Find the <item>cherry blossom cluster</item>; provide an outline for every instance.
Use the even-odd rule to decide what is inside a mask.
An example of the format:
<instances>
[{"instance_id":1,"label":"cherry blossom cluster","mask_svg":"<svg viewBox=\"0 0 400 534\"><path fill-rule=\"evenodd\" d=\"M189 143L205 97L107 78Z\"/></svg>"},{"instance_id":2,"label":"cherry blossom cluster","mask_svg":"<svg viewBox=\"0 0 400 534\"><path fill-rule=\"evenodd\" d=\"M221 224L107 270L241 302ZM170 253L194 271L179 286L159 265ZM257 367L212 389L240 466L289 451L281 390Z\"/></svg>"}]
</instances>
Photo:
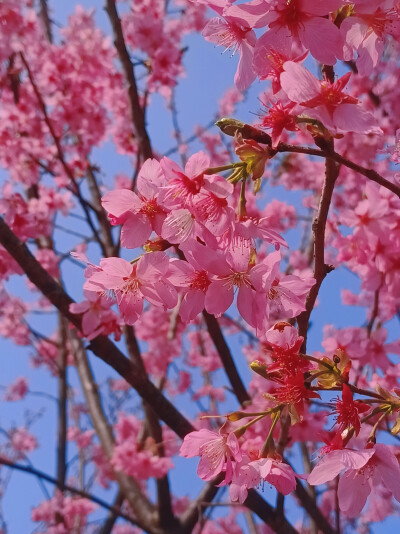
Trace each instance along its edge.
<instances>
[{"instance_id":1,"label":"cherry blossom cluster","mask_svg":"<svg viewBox=\"0 0 400 534\"><path fill-rule=\"evenodd\" d=\"M238 312L249 325L261 331L271 313L283 317L294 317L304 310L304 302L307 292L314 283L312 275L302 279L295 275L282 275L279 268L281 257L279 250L266 254L264 250L258 255L254 244L257 238L278 248L286 243L269 225L268 218L247 217L239 198L236 213L233 207L235 201L233 184L215 173L206 155L200 151L189 159L184 171L171 160L164 158L160 161L147 160L139 173L137 183L138 193L125 189L109 192L101 199L113 225L121 225L121 245L132 250L143 245L149 252L130 262L121 258L102 258L99 267L90 264L85 273L86 279L85 290L105 296L111 292L116 298L121 316L126 324L134 324L143 313L143 300L166 309L174 308L180 298L179 315L185 323L191 321L204 309L210 314L221 315L232 305L236 287ZM163 250L173 246L184 260L168 256ZM154 230L157 238L148 241Z\"/></svg>"},{"instance_id":2,"label":"cherry blossom cluster","mask_svg":"<svg viewBox=\"0 0 400 534\"><path fill-rule=\"evenodd\" d=\"M232 507L225 517L207 520L212 499L194 502L189 481L184 496L173 488L180 464L189 480L190 463L176 457L199 458L197 474L201 480L229 492L230 500L248 507L266 523L254 526L260 534L290 530L284 497L292 493L320 531L343 531L352 525L365 534L370 524L395 513L400 497L400 453L395 441L400 434L400 344L393 327L400 310L400 262L399 101L400 3L396 0L282 0L106 1L113 37L97 27L94 12L77 7L60 30L29 0L0 1L0 166L8 173L1 186L0 218L20 241L17 252L0 236L0 335L29 354L30 367L57 383L59 399L47 391L35 391L33 374L1 385L7 406L28 407L22 421L0 429L0 491L7 487L6 465L40 477L34 466L37 452L50 438L35 432L35 425L48 410L29 411L32 398L57 406L60 421L57 489L32 509L32 519L47 533L92 532L92 512L99 512L92 495L98 486L109 496L117 486L123 500L107 511L121 514L113 534L164 533L161 509L170 513L175 526L189 516L196 532L241 534L240 507ZM187 140L179 128L176 88L184 74L193 34L239 55L234 84L219 101L215 128L196 125ZM155 93L160 93L172 115L174 148L165 156L146 140L146 119ZM131 161L132 175L116 172L112 179L97 165L99 150L110 146ZM358 282L344 283L340 298L356 319L342 318L323 291L343 273ZM268 485L281 494L267 519L254 504L254 491ZM101 344L124 352L131 359L99 354L115 371L98 370L91 360ZM40 287L17 254L25 245L32 252L29 261L46 273L46 283ZM233 118L243 105L257 114L252 125ZM258 79L259 103L245 101L246 91ZM54 294L68 293L54 322ZM295 526L300 534L314 532L308 523ZM82 268L86 270L74 280L68 268ZM335 324L322 324L327 309ZM300 448L304 466L295 469ZM321 336L319 351L311 336ZM150 400L142 393L154 386ZM252 376L244 378L246 363ZM207 20L210 8L217 16Z\"/></svg>"}]
</instances>

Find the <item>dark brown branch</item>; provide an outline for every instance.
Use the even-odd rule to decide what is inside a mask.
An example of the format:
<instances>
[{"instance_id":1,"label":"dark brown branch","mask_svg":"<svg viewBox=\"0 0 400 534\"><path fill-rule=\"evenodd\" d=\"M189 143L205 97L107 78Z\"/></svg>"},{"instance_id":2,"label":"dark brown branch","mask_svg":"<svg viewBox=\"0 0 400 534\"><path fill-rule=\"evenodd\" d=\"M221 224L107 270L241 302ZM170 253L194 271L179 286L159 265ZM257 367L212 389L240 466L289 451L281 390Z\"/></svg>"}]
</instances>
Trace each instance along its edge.
<instances>
[{"instance_id":1,"label":"dark brown branch","mask_svg":"<svg viewBox=\"0 0 400 534\"><path fill-rule=\"evenodd\" d=\"M109 515L103 524L98 534L111 534L113 528L118 517L116 510L119 510L123 503L124 497L123 492L119 491L116 496L114 500L113 508L115 508L115 511L110 511Z\"/></svg>"},{"instance_id":2,"label":"dark brown branch","mask_svg":"<svg viewBox=\"0 0 400 534\"><path fill-rule=\"evenodd\" d=\"M326 158L325 177L317 216L313 223L314 243L314 277L316 282L307 295L305 310L297 318L299 333L304 339L301 351L306 353L307 334L310 316L315 304L321 284L326 276L332 268L325 264L325 233L327 220L332 197L335 184L339 174L339 167L336 162L329 158ZM332 143L332 151L333 149L333 141Z\"/></svg>"},{"instance_id":3,"label":"dark brown branch","mask_svg":"<svg viewBox=\"0 0 400 534\"><path fill-rule=\"evenodd\" d=\"M170 528L174 526L178 528L178 521L173 512L168 474L156 480L158 511L158 520L160 527ZM148 430L148 434L154 439L157 446L157 452L160 457L165 456L163 443L162 429L156 414L150 403L143 401L143 407L146 418L146 426ZM137 340L132 326L126 325L123 329L129 356L137 368L137 371L144 380L147 376L146 371Z\"/></svg>"},{"instance_id":4,"label":"dark brown branch","mask_svg":"<svg viewBox=\"0 0 400 534\"><path fill-rule=\"evenodd\" d=\"M181 515L180 520L182 526L182 530L183 534L190 534L198 521L201 508L202 504L210 502L214 499L219 489L216 485L210 482L205 485L196 499L191 502L183 514Z\"/></svg>"},{"instance_id":5,"label":"dark brown branch","mask_svg":"<svg viewBox=\"0 0 400 534\"><path fill-rule=\"evenodd\" d=\"M26 466L13 462L6 458L0 457L0 465L8 466L12 469L34 475L42 480L44 480L63 490L87 499L112 512L118 517L120 517L132 524L144 529L144 526L138 521L123 513L120 509L109 504L96 496L68 485L64 485L63 488L60 488L58 480L50 476L45 473L30 466Z\"/></svg>"},{"instance_id":6,"label":"dark brown branch","mask_svg":"<svg viewBox=\"0 0 400 534\"><path fill-rule=\"evenodd\" d=\"M137 86L134 72L134 68L127 49L123 33L121 22L117 12L116 5L114 0L106 0L105 9L109 17L112 26L114 38L114 44L121 62L128 86L128 95L130 107L130 112L135 136L138 142L139 148L144 160L151 158L153 155L150 140L146 128L144 112L140 104Z\"/></svg>"},{"instance_id":7,"label":"dark brown branch","mask_svg":"<svg viewBox=\"0 0 400 534\"><path fill-rule=\"evenodd\" d=\"M58 425L57 448L57 479L59 482L59 487L61 491L65 483L66 473L67 447L67 395L68 391L67 378L67 339L66 330L68 327L67 322L59 312L59 327L60 345L58 355Z\"/></svg>"},{"instance_id":8,"label":"dark brown branch","mask_svg":"<svg viewBox=\"0 0 400 534\"><path fill-rule=\"evenodd\" d=\"M189 421L177 410L173 404L164 397L157 387L149 381L147 377L138 376L137 367L123 355L121 351L106 336L99 336L90 343L90 349L101 359L111 367L131 385L145 401L151 404L159 419L163 420L182 440L186 434L195 430ZM73 301L60 285L56 282L34 257L26 246L10 229L0 216L0 242L22 268L30 280L69 321L80 330L81 322L79 315L72 314L69 310L69 306ZM254 490L250 490L247 504L250 508L256 514L280 534L296 534L296 532L286 520L282 528L277 524L274 509ZM130 491L125 486L121 486L128 501ZM85 369L90 368L86 360ZM271 509L273 514L268 514Z\"/></svg>"},{"instance_id":9,"label":"dark brown branch","mask_svg":"<svg viewBox=\"0 0 400 534\"><path fill-rule=\"evenodd\" d=\"M270 526L276 533L283 534L298 534L296 529L282 516L277 514L274 508L265 501L262 498L255 490L249 492L248 496L244 504L246 506L254 512L259 518ZM331 534L327 531L322 531L326 534Z\"/></svg>"},{"instance_id":10,"label":"dark brown branch","mask_svg":"<svg viewBox=\"0 0 400 534\"><path fill-rule=\"evenodd\" d=\"M81 339L77 336L75 330L69 332L71 345L76 367L89 411L93 426L98 436L103 450L107 458L111 459L114 448L114 438L112 429L107 419L103 409L97 385ZM115 471L115 476L121 490L134 513L141 523L146 526L146 531L156 534L157 530L153 528L154 524L154 507L143 494L137 482L131 477L120 471Z\"/></svg>"},{"instance_id":11,"label":"dark brown branch","mask_svg":"<svg viewBox=\"0 0 400 534\"><path fill-rule=\"evenodd\" d=\"M302 506L316 525L319 531L325 534L335 534L334 530L326 518L321 512L315 503L314 499L309 495L304 487L298 479L297 484L295 492L296 497L300 500Z\"/></svg>"},{"instance_id":12,"label":"dark brown branch","mask_svg":"<svg viewBox=\"0 0 400 534\"><path fill-rule=\"evenodd\" d=\"M53 41L52 31L51 24L51 20L49 14L48 6L47 4L47 0L40 0L40 13L39 13L42 20L46 35L47 38L50 43L54 42Z\"/></svg>"},{"instance_id":13,"label":"dark brown branch","mask_svg":"<svg viewBox=\"0 0 400 534\"><path fill-rule=\"evenodd\" d=\"M223 335L219 324L216 318L205 311L203 311L203 316L206 322L207 328L217 350L229 381L236 396L241 405L251 400L251 399L242 381L238 372L231 353Z\"/></svg>"}]
</instances>

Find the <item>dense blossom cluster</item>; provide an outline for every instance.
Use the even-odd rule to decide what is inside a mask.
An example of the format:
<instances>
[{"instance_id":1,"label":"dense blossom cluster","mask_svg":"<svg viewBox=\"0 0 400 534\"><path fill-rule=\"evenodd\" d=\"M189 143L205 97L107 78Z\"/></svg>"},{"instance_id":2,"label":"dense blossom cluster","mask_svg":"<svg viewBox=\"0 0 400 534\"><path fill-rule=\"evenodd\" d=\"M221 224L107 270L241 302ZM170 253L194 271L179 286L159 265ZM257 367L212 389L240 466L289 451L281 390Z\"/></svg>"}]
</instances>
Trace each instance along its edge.
<instances>
[{"instance_id":1,"label":"dense blossom cluster","mask_svg":"<svg viewBox=\"0 0 400 534\"><path fill-rule=\"evenodd\" d=\"M393 323L400 311L400 140L399 98L400 4L398 0L175 0L105 1L113 38L96 25L95 13L79 7L57 31L44 1L39 12L31 0L0 1L0 165L7 175L2 182L0 204L0 334L21 349L28 347L31 367L58 385L57 393L17 374L4 387L3 398L11 408L33 402L18 425L14 419L0 428L0 492L8 486L7 466L41 477L58 487L31 510L39 531L57 534L73 532L91 533L101 507L109 510L107 533L122 534L188 532L240 534L243 507L232 507L226 516L210 520L216 487L260 517L262 525L247 513L245 517L259 534L295 531L286 518L286 496L292 493L311 519L296 526L298 533L368 531L369 524L396 513L400 495L400 454L396 440L400 432L400 340L395 338ZM197 125L186 140L179 127L176 88L184 75L194 33L206 40L238 55L234 86L228 89L218 104L217 129ZM50 439L35 429L46 411L35 407L37 398L58 408L57 478L46 477L31 462ZM158 92L172 116L176 147L165 156L150 145L145 118ZM111 150L116 154L113 180L100 170L98 149ZM253 491L266 487L278 491L277 507L257 504ZM197 476L208 484L197 499L188 476L195 476L191 463L179 457L198 458ZM351 273L358 283L342 288L341 302L355 313L340 315L338 297L341 273ZM253 125L230 118L243 103L255 113ZM117 154L128 156L133 175L119 173ZM92 352L115 370L112 374L92 366ZM250 85L259 88L259 104L244 99ZM92 497L99 485L108 501ZM107 504L113 489L119 487L114 505ZM8 513L0 509L0 531Z\"/></svg>"}]
</instances>

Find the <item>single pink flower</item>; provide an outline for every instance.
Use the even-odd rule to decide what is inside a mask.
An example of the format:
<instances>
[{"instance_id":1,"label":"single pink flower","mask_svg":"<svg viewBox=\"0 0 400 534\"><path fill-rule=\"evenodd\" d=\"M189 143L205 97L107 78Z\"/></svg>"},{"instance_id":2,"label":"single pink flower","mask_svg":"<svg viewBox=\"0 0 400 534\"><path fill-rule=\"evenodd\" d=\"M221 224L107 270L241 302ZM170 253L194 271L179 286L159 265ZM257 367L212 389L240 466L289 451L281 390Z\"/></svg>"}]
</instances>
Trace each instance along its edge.
<instances>
[{"instance_id":1,"label":"single pink flower","mask_svg":"<svg viewBox=\"0 0 400 534\"><path fill-rule=\"evenodd\" d=\"M84 289L102 294L106 294L111 291L115 296L122 317L127 324L134 324L141 315L143 310L143 299L147 300L154 305L171 309L177 304L177 292L166 276L169 268L169 259L164 252L151 252L141 257L137 263L132 264L124 259L115 257L105 258L100 261L100 271L90 272L84 285Z\"/></svg>"},{"instance_id":2,"label":"single pink flower","mask_svg":"<svg viewBox=\"0 0 400 534\"><path fill-rule=\"evenodd\" d=\"M261 478L265 480L276 488L278 492L284 495L290 494L296 487L296 480L294 471L290 466L278 460L271 458L261 458L250 463L257 469Z\"/></svg>"},{"instance_id":3,"label":"single pink flower","mask_svg":"<svg viewBox=\"0 0 400 534\"><path fill-rule=\"evenodd\" d=\"M220 473L225 472L224 484L228 484L232 479L233 472L232 461L237 462L241 462L242 456L236 436L232 433L222 436L215 432L205 429L192 432L185 436L180 451L180 455L188 458L200 456L200 460L197 471L199 477L205 480L210 480Z\"/></svg>"},{"instance_id":4,"label":"single pink flower","mask_svg":"<svg viewBox=\"0 0 400 534\"><path fill-rule=\"evenodd\" d=\"M348 61L353 59L354 51L357 55L356 62L358 73L362 76L368 76L377 65L383 53L387 36L391 34L397 42L400 38L400 8L398 4L398 0L394 0L375 2L374 0L370 1L356 0L354 10L351 16L344 19L340 27L340 31L345 41L344 52L344 59Z\"/></svg>"},{"instance_id":5,"label":"single pink flower","mask_svg":"<svg viewBox=\"0 0 400 534\"><path fill-rule=\"evenodd\" d=\"M371 113L363 110L358 104L357 99L343 92L345 86L349 80L351 73L347 73L333 84L326 80L320 81L315 77L302 65L290 61L284 64L284 71L281 75L281 86L291 101L299 104L305 108L305 114L312 118L319 120L327 129L335 133L353 132L360 133L382 133L375 119Z\"/></svg>"},{"instance_id":6,"label":"single pink flower","mask_svg":"<svg viewBox=\"0 0 400 534\"><path fill-rule=\"evenodd\" d=\"M288 61L301 62L305 59L308 53L307 51L302 53L298 46L294 46L292 39L282 39L275 31L268 31L262 36L257 41L254 52L253 68L261 80L270 79L272 84L272 90L274 94L278 93L281 89L280 76L284 69L283 68L284 63Z\"/></svg>"},{"instance_id":7,"label":"single pink flower","mask_svg":"<svg viewBox=\"0 0 400 534\"><path fill-rule=\"evenodd\" d=\"M165 178L159 162L153 159L148 159L143 165L139 173L137 183L138 195L132 191L127 189L119 189L106 193L102 199L102 205L106 210L113 225L117 225L122 224L121 237L121 243L124 247L132 249L143 245L150 236L153 230L159 235L161 234L161 227L167 213L160 204L162 196L161 189L165 184Z\"/></svg>"},{"instance_id":8,"label":"single pink flower","mask_svg":"<svg viewBox=\"0 0 400 534\"><path fill-rule=\"evenodd\" d=\"M339 481L338 490L339 508L350 517L355 517L360 514L373 487L381 483L395 498L400 503L400 468L398 460L389 447L383 444L376 444L374 448L359 450L344 449L332 451L322 458L308 477L308 484L313 485L319 485L333 480L341 471L346 470Z\"/></svg>"},{"instance_id":9,"label":"single pink flower","mask_svg":"<svg viewBox=\"0 0 400 534\"><path fill-rule=\"evenodd\" d=\"M237 70L234 79L235 85L240 91L244 91L249 87L256 77L256 74L252 68L254 48L256 41L256 36L253 30L246 25L243 25L232 16L226 16L224 20L217 17L211 19L203 30L202 34L205 39L218 45L223 46L227 49L231 50L233 56L237 50L239 54L239 61Z\"/></svg>"},{"instance_id":10,"label":"single pink flower","mask_svg":"<svg viewBox=\"0 0 400 534\"><path fill-rule=\"evenodd\" d=\"M211 282L207 271L201 269L191 256L187 255L187 259L194 263L194 265L186 261L178 260L171 262L170 273L169 279L174 286L181 289L182 298L179 310L180 317L186 323L194 319L204 309L205 303L205 297Z\"/></svg>"},{"instance_id":11,"label":"single pink flower","mask_svg":"<svg viewBox=\"0 0 400 534\"><path fill-rule=\"evenodd\" d=\"M248 456L243 456L241 461L235 463L232 480L229 486L229 494L231 501L243 504L247 497L249 489L256 487L260 484L261 478L259 471L253 464Z\"/></svg>"}]
</instances>

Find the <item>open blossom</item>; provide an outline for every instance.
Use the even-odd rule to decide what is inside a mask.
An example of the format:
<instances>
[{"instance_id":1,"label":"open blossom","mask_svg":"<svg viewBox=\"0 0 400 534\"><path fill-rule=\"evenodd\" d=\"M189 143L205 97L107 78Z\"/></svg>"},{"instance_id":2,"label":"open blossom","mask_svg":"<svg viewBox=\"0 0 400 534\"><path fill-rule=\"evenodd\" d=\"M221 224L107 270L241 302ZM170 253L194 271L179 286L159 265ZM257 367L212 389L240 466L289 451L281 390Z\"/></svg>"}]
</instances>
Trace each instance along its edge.
<instances>
[{"instance_id":1,"label":"open blossom","mask_svg":"<svg viewBox=\"0 0 400 534\"><path fill-rule=\"evenodd\" d=\"M338 426L338 431L340 434L345 430L353 427L356 435L360 432L361 426L359 414L367 411L371 408L366 404L358 400L354 401L352 392L347 384L343 384L342 395L342 400L338 399L335 405L334 411L333 413L337 414L336 419L336 423Z\"/></svg>"},{"instance_id":2,"label":"open blossom","mask_svg":"<svg viewBox=\"0 0 400 534\"><path fill-rule=\"evenodd\" d=\"M304 114L321 122L326 128L334 133L354 132L359 133L382 133L373 115L359 107L357 99L343 92L344 88L350 79L351 73L347 73L333 84L327 80L320 81L314 76L302 65L290 61L284 64L284 71L281 75L281 85L290 100L304 107Z\"/></svg>"},{"instance_id":3,"label":"open blossom","mask_svg":"<svg viewBox=\"0 0 400 534\"><path fill-rule=\"evenodd\" d=\"M195 249L196 253L195 258L199 265L210 274L211 282L205 296L205 308L208 313L220 315L226 311L233 302L235 290L237 288L237 305L239 313L250 325L255 326L259 310L256 299L257 293L256 288L261 286L261 275L267 268L260 264L257 269L251 261L249 249L230 254L225 254L220 250L215 251L197 244Z\"/></svg>"},{"instance_id":4,"label":"open blossom","mask_svg":"<svg viewBox=\"0 0 400 534\"><path fill-rule=\"evenodd\" d=\"M121 258L105 258L100 261L100 270L90 270L88 277L84 285L84 289L102 294L112 291L117 301L122 318L128 324L134 324L141 315L143 310L143 300L145 299L154 305L172 309L177 304L177 294L175 289L168 280L167 275L169 267L169 260L164 252L154 252L143 255L134 265Z\"/></svg>"},{"instance_id":5,"label":"open blossom","mask_svg":"<svg viewBox=\"0 0 400 534\"><path fill-rule=\"evenodd\" d=\"M270 329L265 334L265 340L262 345L264 349L270 357L273 363L268 366L268 373L273 380L272 373L276 380L280 380L284 377L291 376L295 376L300 371L304 372L309 368L310 364L306 359L300 357L299 352L303 341L303 337L298 335L297 329L288 323L282 322L278 322Z\"/></svg>"},{"instance_id":6,"label":"open blossom","mask_svg":"<svg viewBox=\"0 0 400 534\"><path fill-rule=\"evenodd\" d=\"M195 318L205 307L205 298L211 281L207 272L201 268L192 256L188 254L186 256L189 261L178 260L171 262L170 279L174 286L181 288L182 298L179 309L179 313L182 319L186 323Z\"/></svg>"},{"instance_id":7,"label":"open blossom","mask_svg":"<svg viewBox=\"0 0 400 534\"><path fill-rule=\"evenodd\" d=\"M210 480L220 473L225 472L224 484L230 483L233 473L233 468L232 459L236 462L240 462L242 457L238 441L235 435L231 433L228 435L221 435L215 432L205 429L192 432L185 436L180 451L180 455L188 458L200 456L200 460L197 471L199 477L205 480Z\"/></svg>"},{"instance_id":8,"label":"open blossom","mask_svg":"<svg viewBox=\"0 0 400 534\"><path fill-rule=\"evenodd\" d=\"M270 313L279 314L279 318L288 317L295 317L305 309L305 302L306 296L309 290L315 283L315 279L311 276L303 279L295 275L281 275L280 268L281 255L279 251L275 251L267 256L263 263L262 271L259 265L255 269L260 276L262 290L258 291L256 299L259 312L257 316L256 327L261 331L265 330L265 326L268 325Z\"/></svg>"},{"instance_id":9,"label":"open blossom","mask_svg":"<svg viewBox=\"0 0 400 534\"><path fill-rule=\"evenodd\" d=\"M331 481L345 469L345 473L339 479L338 492L339 506L342 512L351 517L355 517L360 514L370 493L376 485L381 484L391 493L396 500L400 502L400 468L398 460L389 447L383 444L376 444L373 448L362 450L343 449L330 452L321 459L308 477L308 484L313 485L319 485Z\"/></svg>"},{"instance_id":10,"label":"open blossom","mask_svg":"<svg viewBox=\"0 0 400 534\"><path fill-rule=\"evenodd\" d=\"M253 0L244 4L232 6L225 10L226 14L234 16L240 20L256 28L269 24L269 31L274 33L277 40L294 40L308 50L314 58L324 64L332 65L336 63L336 59L342 57L342 40L339 30L327 16L344 4L345 0L289 0L276 0L272 2L264 0Z\"/></svg>"},{"instance_id":11,"label":"open blossom","mask_svg":"<svg viewBox=\"0 0 400 534\"><path fill-rule=\"evenodd\" d=\"M252 68L254 46L256 42L256 36L254 32L250 27L241 24L236 21L234 17L226 16L224 20L216 17L210 20L204 29L202 34L206 40L231 50L233 55L237 50L239 54L239 61L237 70L234 79L236 87L241 91L245 91L254 80L256 75Z\"/></svg>"},{"instance_id":12,"label":"open blossom","mask_svg":"<svg viewBox=\"0 0 400 534\"><path fill-rule=\"evenodd\" d=\"M84 290L84 296L88 299L80 303L72 303L69 308L72 313L82 314L82 331L85 337L90 340L101 334L108 335L114 333L115 338L118 342L121 336L121 330L120 319L117 314L110 309L113 303L112 300L106 298L95 292Z\"/></svg>"},{"instance_id":13,"label":"open blossom","mask_svg":"<svg viewBox=\"0 0 400 534\"><path fill-rule=\"evenodd\" d=\"M284 130L291 131L297 131L299 128L296 119L296 115L292 109L297 105L293 102L283 103L281 99L276 101L268 103L262 102L264 107L260 116L259 126L263 129L271 129L272 148L276 147L279 143Z\"/></svg>"},{"instance_id":14,"label":"open blossom","mask_svg":"<svg viewBox=\"0 0 400 534\"><path fill-rule=\"evenodd\" d=\"M398 0L386 0L378 2L371 0L367 1L363 0L355 0L355 4L353 12L351 16L344 19L340 27L340 31L345 41L344 52L344 59L348 61L353 59L354 51L357 55L356 62L358 73L362 76L368 76L377 65L381 57L384 50L386 38L389 35L393 36L396 40L400 40L400 11Z\"/></svg>"},{"instance_id":15,"label":"open blossom","mask_svg":"<svg viewBox=\"0 0 400 534\"><path fill-rule=\"evenodd\" d=\"M204 171L210 166L210 159L204 152L200 151L191 156L186 163L184 171L172 160L166 157L162 158L160 163L167 181L167 183L164 189L163 204L170 209L177 209L190 207L195 196L201 191L202 187L208 189L209 179L204 175Z\"/></svg>"},{"instance_id":16,"label":"open blossom","mask_svg":"<svg viewBox=\"0 0 400 534\"><path fill-rule=\"evenodd\" d=\"M143 245L150 236L153 230L159 235L161 234L161 226L167 214L165 210L160 204L160 188L165 185L165 178L160 163L153 159L147 159L143 165L138 175L137 184L137 188L139 195L128 189L119 189L106 193L102 199L102 205L108 211L110 220L113 225L117 225L122 224L121 237L121 243L124 247L132 249Z\"/></svg>"},{"instance_id":17,"label":"open blossom","mask_svg":"<svg viewBox=\"0 0 400 534\"><path fill-rule=\"evenodd\" d=\"M286 405L293 424L303 420L305 411L304 405L304 401L313 398L320 398L319 394L311 390L305 386L303 373L299 371L296 375L290 376L285 379L283 385L271 391L272 397L280 403Z\"/></svg>"},{"instance_id":18,"label":"open blossom","mask_svg":"<svg viewBox=\"0 0 400 534\"><path fill-rule=\"evenodd\" d=\"M304 60L307 55L307 51L302 53L300 52L299 47L296 47L291 39L282 39L274 32L266 32L256 43L254 54L253 67L261 80L270 79L272 84L272 90L274 94L278 93L281 89L280 76L283 71L283 64L288 61L300 62Z\"/></svg>"},{"instance_id":19,"label":"open blossom","mask_svg":"<svg viewBox=\"0 0 400 534\"><path fill-rule=\"evenodd\" d=\"M275 487L279 493L286 495L290 494L296 487L296 478L293 469L288 465L276 459L267 457L269 458L260 458L250 463L258 470L260 477Z\"/></svg>"}]
</instances>

